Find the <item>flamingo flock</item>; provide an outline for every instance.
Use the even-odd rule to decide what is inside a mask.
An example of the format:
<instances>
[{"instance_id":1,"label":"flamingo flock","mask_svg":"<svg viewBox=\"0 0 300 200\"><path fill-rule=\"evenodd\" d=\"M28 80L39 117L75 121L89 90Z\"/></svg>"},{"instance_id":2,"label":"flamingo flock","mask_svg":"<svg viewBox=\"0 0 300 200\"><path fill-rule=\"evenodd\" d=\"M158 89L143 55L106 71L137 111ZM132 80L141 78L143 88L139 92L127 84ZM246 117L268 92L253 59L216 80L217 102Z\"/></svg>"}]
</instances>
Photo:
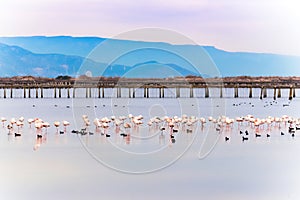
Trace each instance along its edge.
<instances>
[{"instance_id":1,"label":"flamingo flock","mask_svg":"<svg viewBox=\"0 0 300 200\"><path fill-rule=\"evenodd\" d=\"M24 126L25 117L21 117L17 119L15 118L11 118L9 122L6 126L9 135L13 134L17 137L22 135L22 131ZM36 129L36 133L37 137L42 137L42 134L43 130L46 134L47 133L47 129L50 127L50 123L49 123L45 121L40 118L29 118L27 121L30 129L31 129L33 124L35 129ZM65 128L64 127L64 132L66 132L66 127L70 125L71 124L67 121L63 121L62 123ZM5 122L6 124L7 120L5 117L1 117L1 120L3 128L5 127ZM54 125L57 129L57 132L60 125L60 122L56 121L55 120Z\"/></svg>"},{"instance_id":2,"label":"flamingo flock","mask_svg":"<svg viewBox=\"0 0 300 200\"><path fill-rule=\"evenodd\" d=\"M235 118L231 118L226 116L213 117L211 116L206 118L204 117L189 116L185 114L181 116L155 116L144 122L144 117L141 115L128 114L128 116L115 116L96 118L91 121L87 115L82 115L82 128L79 130L72 130L71 133L86 135L100 134L108 138L113 134L116 134L126 139L129 144L130 140L130 136L134 131L138 132L141 126L142 128L148 127L148 132L159 131L161 139L163 135L168 135L171 143L176 143L176 134L183 133L191 134L196 132L196 127L200 126L202 130L207 126L213 127L217 133L224 133L224 141L230 141L230 134L226 133L233 133L236 126L237 127L237 131L241 137L242 142L249 140L250 133L256 138L262 137L264 133L267 138L271 137L273 128L280 130L280 135L286 135L285 132L290 133L291 137L295 137L297 130L300 130L300 118L296 118L286 115L278 117L269 116L265 118L257 118L252 115L240 116ZM2 126L7 128L9 135L14 135L16 138L22 136L25 121L25 117L6 119L5 117L1 117ZM46 133L51 124L39 118L30 118L27 120L30 130L33 126L36 130L36 138L42 138ZM53 125L56 129L56 133L62 134L67 133L67 127L70 126L70 122L65 120L61 121L54 121ZM95 131L90 131L90 126L94 126ZM63 126L63 130L58 131L61 125Z\"/></svg>"},{"instance_id":3,"label":"flamingo flock","mask_svg":"<svg viewBox=\"0 0 300 200\"><path fill-rule=\"evenodd\" d=\"M204 128L208 122L214 127L216 131L220 133L225 132L232 132L236 124L240 133L242 141L248 141L250 132L248 130L240 131L241 127L252 129L253 135L258 138L262 136L262 133L266 132L266 136L267 138L271 137L271 128L276 127L279 129L286 127L288 128L288 133L290 133L292 137L295 137L296 130L300 130L300 118L294 118L290 116L284 115L280 117L275 117L269 116L265 118L259 118L249 115L232 118L225 116L220 116L216 118L210 116L209 118L190 116L184 114L181 116L172 116L174 117L165 116L161 117L157 116L150 118L146 123L149 131L154 130L159 130L162 132L169 130L171 139L175 139L174 134L179 132L193 133L197 124ZM128 132L129 129L137 129L141 126L144 126L143 117L142 115L135 116L131 114L127 116L121 116L117 117L115 116L99 118L95 118L93 122L96 132L99 132L107 137L110 137L110 133L107 132L110 127L115 127L115 132L118 133L121 131L121 136L127 136L131 133ZM86 120L88 116L83 116L84 121L86 128L91 124ZM226 135L224 139L229 142L230 136ZM284 132L281 131L281 135L285 135Z\"/></svg>"}]
</instances>

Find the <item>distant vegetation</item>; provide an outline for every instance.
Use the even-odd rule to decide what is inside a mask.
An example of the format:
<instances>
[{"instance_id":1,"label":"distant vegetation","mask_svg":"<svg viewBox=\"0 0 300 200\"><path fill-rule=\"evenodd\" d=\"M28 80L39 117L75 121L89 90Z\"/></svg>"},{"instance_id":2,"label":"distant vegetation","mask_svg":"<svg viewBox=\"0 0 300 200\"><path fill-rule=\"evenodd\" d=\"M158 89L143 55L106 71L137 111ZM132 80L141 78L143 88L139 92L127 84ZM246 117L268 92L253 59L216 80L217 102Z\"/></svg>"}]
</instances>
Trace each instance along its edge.
<instances>
[{"instance_id":1,"label":"distant vegetation","mask_svg":"<svg viewBox=\"0 0 300 200\"><path fill-rule=\"evenodd\" d=\"M62 75L58 76L54 79L59 80L69 80L73 77L67 75L61 76Z\"/></svg>"}]
</instances>

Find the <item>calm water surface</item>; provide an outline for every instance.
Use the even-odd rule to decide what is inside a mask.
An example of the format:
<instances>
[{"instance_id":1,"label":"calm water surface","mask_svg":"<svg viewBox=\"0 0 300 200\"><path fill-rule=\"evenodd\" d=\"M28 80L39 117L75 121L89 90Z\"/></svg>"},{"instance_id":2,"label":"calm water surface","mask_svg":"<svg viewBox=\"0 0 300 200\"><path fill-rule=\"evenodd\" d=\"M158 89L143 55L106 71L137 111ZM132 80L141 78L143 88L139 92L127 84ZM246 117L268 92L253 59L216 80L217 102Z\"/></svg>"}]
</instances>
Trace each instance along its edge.
<instances>
[{"instance_id":1,"label":"calm water surface","mask_svg":"<svg viewBox=\"0 0 300 200\"><path fill-rule=\"evenodd\" d=\"M264 100L243 98L225 98L221 100L217 98L181 99L144 99L140 98L132 99L53 99L49 98L39 99L1 99L0 115L7 118L24 116L26 120L30 118L39 117L51 124L47 131L43 131L44 137L37 142L34 128L30 128L26 122L20 138L9 135L6 128L0 127L0 199L52 199L180 199L184 198L193 199L299 199L300 195L298 187L300 183L300 132L293 139L287 132L287 127L271 127L271 138L266 137L266 130L261 130L262 138L255 138L253 134L254 129L245 124L225 130L219 135L212 124L208 123L202 128L199 124L193 128L193 133L186 133L185 129L181 129L175 136L176 142L171 143L167 129L162 137L159 130L150 130L146 125L134 130L130 130L131 135L130 140L126 139L115 133L114 127L107 130L111 137L107 138L96 132L94 126L90 126L90 131L96 134L82 136L70 133L72 129L78 129L83 126L81 118L82 113L88 114L91 121L96 117L127 115L131 113L135 115L143 114L145 124L152 116L170 116L186 114L201 117L216 116L223 113L230 117L235 117L251 114L257 117L280 116L285 114L296 117L300 117L300 99L296 98L290 102L284 97L275 102L270 97ZM71 124L65 134L58 134L52 124L56 121L68 120ZM250 133L249 140L242 143L239 131L247 129ZM199 160L199 151L210 154ZM230 141L225 143L224 136L230 136ZM279 135L281 131L286 132L284 136ZM216 138L218 143L214 146Z\"/></svg>"}]
</instances>

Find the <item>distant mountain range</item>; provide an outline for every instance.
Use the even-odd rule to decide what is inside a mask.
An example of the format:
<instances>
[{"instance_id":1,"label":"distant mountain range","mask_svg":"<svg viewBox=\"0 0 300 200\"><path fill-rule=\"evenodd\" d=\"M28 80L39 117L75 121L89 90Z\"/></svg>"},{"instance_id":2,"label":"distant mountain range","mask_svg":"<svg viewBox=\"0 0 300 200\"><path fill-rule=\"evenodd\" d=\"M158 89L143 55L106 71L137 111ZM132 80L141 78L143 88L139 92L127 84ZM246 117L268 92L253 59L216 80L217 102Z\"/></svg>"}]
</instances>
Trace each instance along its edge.
<instances>
[{"instance_id":1,"label":"distant mountain range","mask_svg":"<svg viewBox=\"0 0 300 200\"><path fill-rule=\"evenodd\" d=\"M204 69L211 67L210 57L216 65L222 76L237 76L241 75L256 76L300 76L300 57L283 55L260 53L232 52L223 51L211 46L181 45L175 45L164 43L108 39L93 37L78 37L60 36L55 37L35 36L31 37L0 37L0 76L32 75L36 76L55 77L59 75L66 75L75 76L83 73L81 65L88 66L92 75L139 77L163 77L183 75L197 75L208 76L209 70ZM200 72L194 69L193 63L189 63L188 60L195 60L204 70ZM106 44L109 44L109 48L97 49L98 45ZM129 50L135 50L125 54L121 54ZM117 55L122 55L119 57L113 57Z\"/></svg>"}]
</instances>

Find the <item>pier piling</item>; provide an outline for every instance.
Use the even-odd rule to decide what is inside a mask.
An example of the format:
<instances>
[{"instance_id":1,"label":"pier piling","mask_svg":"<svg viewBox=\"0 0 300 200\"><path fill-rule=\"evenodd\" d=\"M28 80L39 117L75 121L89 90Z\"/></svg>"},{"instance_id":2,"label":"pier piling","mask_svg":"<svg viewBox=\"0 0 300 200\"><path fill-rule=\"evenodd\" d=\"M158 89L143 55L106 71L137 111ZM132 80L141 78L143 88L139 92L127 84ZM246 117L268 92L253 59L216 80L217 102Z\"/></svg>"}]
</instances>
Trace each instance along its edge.
<instances>
[{"instance_id":1,"label":"pier piling","mask_svg":"<svg viewBox=\"0 0 300 200\"><path fill-rule=\"evenodd\" d=\"M38 88L34 89L36 90L36 98L38 98Z\"/></svg>"},{"instance_id":2,"label":"pier piling","mask_svg":"<svg viewBox=\"0 0 300 200\"><path fill-rule=\"evenodd\" d=\"M263 93L264 87L261 87L260 98L261 99L263 99Z\"/></svg>"},{"instance_id":3,"label":"pier piling","mask_svg":"<svg viewBox=\"0 0 300 200\"><path fill-rule=\"evenodd\" d=\"M146 98L149 98L149 88L146 88Z\"/></svg>"},{"instance_id":4,"label":"pier piling","mask_svg":"<svg viewBox=\"0 0 300 200\"><path fill-rule=\"evenodd\" d=\"M264 91L263 96L263 98L267 98L267 88L263 88L265 89L262 91Z\"/></svg>"},{"instance_id":5,"label":"pier piling","mask_svg":"<svg viewBox=\"0 0 300 200\"><path fill-rule=\"evenodd\" d=\"M61 88L59 88L59 98L61 98Z\"/></svg>"},{"instance_id":6,"label":"pier piling","mask_svg":"<svg viewBox=\"0 0 300 200\"><path fill-rule=\"evenodd\" d=\"M277 98L281 98L281 88L278 88Z\"/></svg>"},{"instance_id":7,"label":"pier piling","mask_svg":"<svg viewBox=\"0 0 300 200\"><path fill-rule=\"evenodd\" d=\"M249 90L249 98L252 98L253 96L252 91L252 87L250 87Z\"/></svg>"},{"instance_id":8,"label":"pier piling","mask_svg":"<svg viewBox=\"0 0 300 200\"><path fill-rule=\"evenodd\" d=\"M67 91L67 98L70 98L70 88L68 86Z\"/></svg>"},{"instance_id":9,"label":"pier piling","mask_svg":"<svg viewBox=\"0 0 300 200\"><path fill-rule=\"evenodd\" d=\"M162 98L162 88L159 88L159 98Z\"/></svg>"},{"instance_id":10,"label":"pier piling","mask_svg":"<svg viewBox=\"0 0 300 200\"><path fill-rule=\"evenodd\" d=\"M180 88L176 87L176 98L180 98Z\"/></svg>"},{"instance_id":11,"label":"pier piling","mask_svg":"<svg viewBox=\"0 0 300 200\"><path fill-rule=\"evenodd\" d=\"M293 88L293 98L297 97L296 96L296 90L294 86Z\"/></svg>"},{"instance_id":12,"label":"pier piling","mask_svg":"<svg viewBox=\"0 0 300 200\"><path fill-rule=\"evenodd\" d=\"M74 99L76 95L75 91L75 87L73 87L73 97Z\"/></svg>"},{"instance_id":13,"label":"pier piling","mask_svg":"<svg viewBox=\"0 0 300 200\"><path fill-rule=\"evenodd\" d=\"M205 90L205 98L209 98L209 89L206 85Z\"/></svg>"},{"instance_id":14,"label":"pier piling","mask_svg":"<svg viewBox=\"0 0 300 200\"><path fill-rule=\"evenodd\" d=\"M128 98L131 98L131 88L128 88Z\"/></svg>"},{"instance_id":15,"label":"pier piling","mask_svg":"<svg viewBox=\"0 0 300 200\"><path fill-rule=\"evenodd\" d=\"M289 92L289 100L292 100L293 98L293 87L291 85Z\"/></svg>"},{"instance_id":16,"label":"pier piling","mask_svg":"<svg viewBox=\"0 0 300 200\"><path fill-rule=\"evenodd\" d=\"M194 96L194 94L193 87L190 87L190 98L193 98Z\"/></svg>"},{"instance_id":17,"label":"pier piling","mask_svg":"<svg viewBox=\"0 0 300 200\"><path fill-rule=\"evenodd\" d=\"M117 87L117 98L121 98L121 88L119 87Z\"/></svg>"},{"instance_id":18,"label":"pier piling","mask_svg":"<svg viewBox=\"0 0 300 200\"><path fill-rule=\"evenodd\" d=\"M239 94L238 96L238 86L235 86L234 89L234 98L238 98Z\"/></svg>"}]
</instances>

